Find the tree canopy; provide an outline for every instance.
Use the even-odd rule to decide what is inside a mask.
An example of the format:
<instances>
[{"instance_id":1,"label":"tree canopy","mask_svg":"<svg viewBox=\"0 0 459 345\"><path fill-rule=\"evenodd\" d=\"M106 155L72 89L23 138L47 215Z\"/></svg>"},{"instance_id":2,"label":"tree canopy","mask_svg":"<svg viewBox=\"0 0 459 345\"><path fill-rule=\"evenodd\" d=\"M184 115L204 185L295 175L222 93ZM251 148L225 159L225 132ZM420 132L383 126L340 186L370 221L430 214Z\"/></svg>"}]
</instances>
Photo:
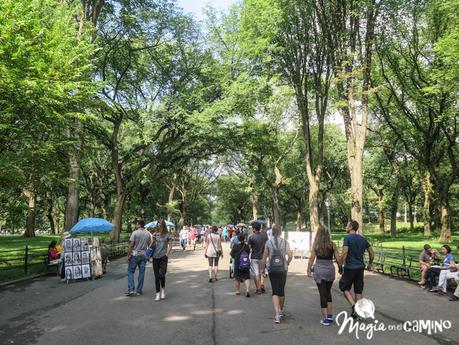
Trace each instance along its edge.
<instances>
[{"instance_id":1,"label":"tree canopy","mask_svg":"<svg viewBox=\"0 0 459 345\"><path fill-rule=\"evenodd\" d=\"M115 226L111 239L119 242L122 229L130 230L134 219L169 219L180 227L191 224L248 222L259 217L284 228L317 231L321 224L341 228L351 217L364 224L377 224L377 230L397 236L397 222L403 220L426 236L437 233L442 241L449 242L459 222L459 132L458 127L459 37L458 0L388 1L243 0L222 11L206 7L206 21L199 22L171 0L106 1L4 0L0 5L0 228L33 236L38 229L57 233L69 229L80 217L97 216L111 220Z\"/></svg>"}]
</instances>

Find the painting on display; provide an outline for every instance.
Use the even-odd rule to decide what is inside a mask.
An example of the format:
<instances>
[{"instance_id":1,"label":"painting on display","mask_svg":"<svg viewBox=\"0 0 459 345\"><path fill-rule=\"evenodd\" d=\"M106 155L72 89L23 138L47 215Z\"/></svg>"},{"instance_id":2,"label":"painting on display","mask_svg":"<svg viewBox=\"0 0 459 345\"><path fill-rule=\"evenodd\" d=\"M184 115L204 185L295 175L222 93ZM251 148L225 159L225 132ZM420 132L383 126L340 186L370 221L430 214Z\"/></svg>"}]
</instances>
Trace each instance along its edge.
<instances>
[{"instance_id":1,"label":"painting on display","mask_svg":"<svg viewBox=\"0 0 459 345\"><path fill-rule=\"evenodd\" d=\"M82 277L85 278L89 278L91 277L91 273L90 266L89 264L85 265L82 265Z\"/></svg>"},{"instance_id":2,"label":"painting on display","mask_svg":"<svg viewBox=\"0 0 459 345\"><path fill-rule=\"evenodd\" d=\"M82 265L89 265L90 261L90 252L88 251L82 251L81 254L81 261Z\"/></svg>"}]
</instances>

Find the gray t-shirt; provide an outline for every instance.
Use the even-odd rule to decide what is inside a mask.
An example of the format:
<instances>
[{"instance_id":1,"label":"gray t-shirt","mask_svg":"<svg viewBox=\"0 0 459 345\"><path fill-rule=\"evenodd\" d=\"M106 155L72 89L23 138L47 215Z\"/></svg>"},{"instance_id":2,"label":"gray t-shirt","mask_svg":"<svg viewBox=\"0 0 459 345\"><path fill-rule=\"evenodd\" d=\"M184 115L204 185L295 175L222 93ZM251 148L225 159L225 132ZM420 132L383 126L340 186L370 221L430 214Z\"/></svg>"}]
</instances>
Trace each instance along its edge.
<instances>
[{"instance_id":1,"label":"gray t-shirt","mask_svg":"<svg viewBox=\"0 0 459 345\"><path fill-rule=\"evenodd\" d=\"M151 239L151 237L150 233L146 230L142 228L140 228L136 230L131 234L130 241L134 241L133 253L131 253L135 256L140 255L145 255L145 253L147 249Z\"/></svg>"},{"instance_id":2,"label":"gray t-shirt","mask_svg":"<svg viewBox=\"0 0 459 345\"><path fill-rule=\"evenodd\" d=\"M166 255L167 255L168 245L168 241L172 240L172 236L168 233L163 234L161 233L155 233L152 237L156 240L155 245L155 249L154 251L153 258L158 259Z\"/></svg>"},{"instance_id":3,"label":"gray t-shirt","mask_svg":"<svg viewBox=\"0 0 459 345\"><path fill-rule=\"evenodd\" d=\"M263 256L265 245L268 239L266 233L262 232L254 232L249 238L248 243L252 250L251 259L261 260Z\"/></svg>"}]
</instances>

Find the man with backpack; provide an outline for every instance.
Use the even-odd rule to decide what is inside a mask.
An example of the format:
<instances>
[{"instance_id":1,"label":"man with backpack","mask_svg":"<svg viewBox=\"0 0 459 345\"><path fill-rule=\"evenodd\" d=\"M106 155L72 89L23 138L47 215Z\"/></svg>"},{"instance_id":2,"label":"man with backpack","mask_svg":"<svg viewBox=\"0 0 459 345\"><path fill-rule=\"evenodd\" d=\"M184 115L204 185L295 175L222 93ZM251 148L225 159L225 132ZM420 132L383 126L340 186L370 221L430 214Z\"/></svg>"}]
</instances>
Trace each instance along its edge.
<instances>
[{"instance_id":1,"label":"man with backpack","mask_svg":"<svg viewBox=\"0 0 459 345\"><path fill-rule=\"evenodd\" d=\"M230 255L234 261L234 274L236 295L240 295L240 283L243 282L245 286L246 290L246 297L250 297L250 269L251 265L249 256L250 254L250 248L246 242L243 234L238 234L238 243L232 246Z\"/></svg>"},{"instance_id":2,"label":"man with backpack","mask_svg":"<svg viewBox=\"0 0 459 345\"><path fill-rule=\"evenodd\" d=\"M263 284L262 277L263 272L261 262L263 255L267 238L266 233L261 232L261 225L259 222L255 222L252 224L253 230L253 234L249 237L248 242L252 252L251 257L251 274L254 280L256 289L256 294L259 295L266 292Z\"/></svg>"},{"instance_id":3,"label":"man with backpack","mask_svg":"<svg viewBox=\"0 0 459 345\"><path fill-rule=\"evenodd\" d=\"M293 258L293 254L287 241L281 237L281 230L277 225L273 225L272 230L273 237L268 241L266 243L262 260L262 268L264 269L268 260L269 260L269 277L271 282L272 292L272 302L275 313L273 322L279 324L284 317L285 292L285 288L287 276L288 266Z\"/></svg>"}]
</instances>

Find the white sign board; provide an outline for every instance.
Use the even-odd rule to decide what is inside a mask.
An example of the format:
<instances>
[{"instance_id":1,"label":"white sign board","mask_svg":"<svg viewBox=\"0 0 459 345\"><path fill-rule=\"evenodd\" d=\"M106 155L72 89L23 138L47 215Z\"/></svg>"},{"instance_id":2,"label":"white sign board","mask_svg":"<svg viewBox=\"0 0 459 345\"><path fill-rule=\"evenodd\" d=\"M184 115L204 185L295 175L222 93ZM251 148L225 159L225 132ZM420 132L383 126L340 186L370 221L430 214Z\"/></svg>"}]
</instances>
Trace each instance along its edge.
<instances>
[{"instance_id":1,"label":"white sign board","mask_svg":"<svg viewBox=\"0 0 459 345\"><path fill-rule=\"evenodd\" d=\"M288 233L288 241L291 249L295 251L305 251L310 252L311 232L289 231Z\"/></svg>"}]
</instances>

